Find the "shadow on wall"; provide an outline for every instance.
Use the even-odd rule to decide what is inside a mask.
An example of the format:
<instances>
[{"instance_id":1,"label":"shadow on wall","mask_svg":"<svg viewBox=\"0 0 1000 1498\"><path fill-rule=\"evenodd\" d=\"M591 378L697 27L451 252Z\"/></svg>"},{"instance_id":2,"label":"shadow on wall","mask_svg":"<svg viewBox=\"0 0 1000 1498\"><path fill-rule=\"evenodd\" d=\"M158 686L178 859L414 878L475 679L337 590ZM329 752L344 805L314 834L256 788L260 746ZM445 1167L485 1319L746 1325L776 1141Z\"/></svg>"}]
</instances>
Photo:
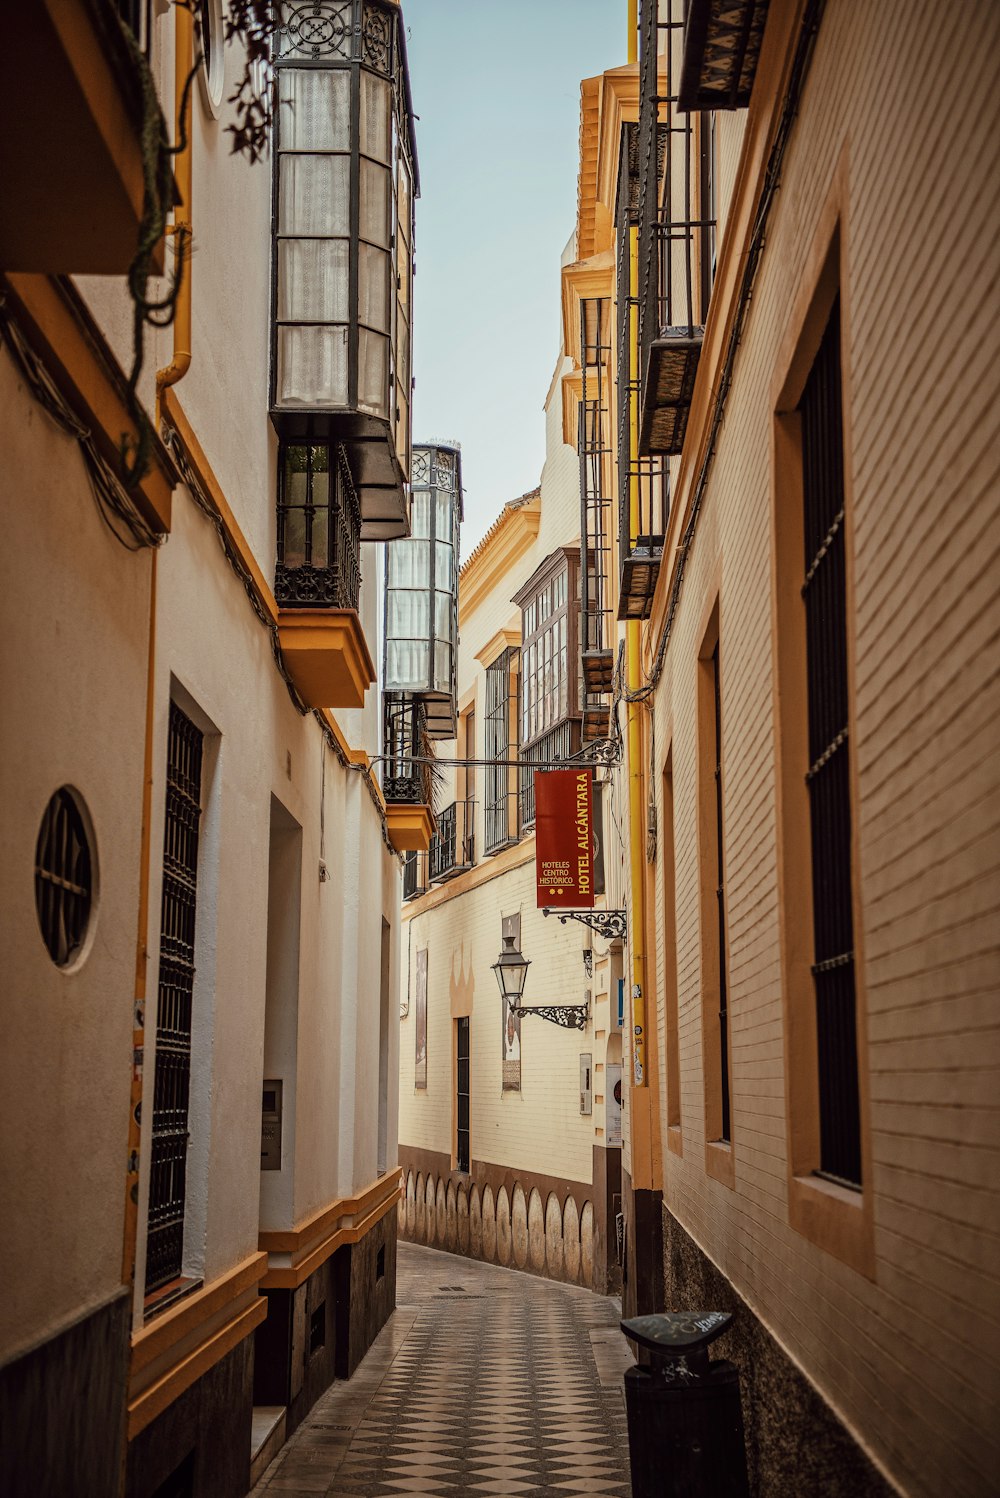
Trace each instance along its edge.
<instances>
[{"instance_id":1,"label":"shadow on wall","mask_svg":"<svg viewBox=\"0 0 1000 1498\"><path fill-rule=\"evenodd\" d=\"M405 1197L397 1204L399 1237L477 1259L542 1274L549 1278L594 1288L595 1232L593 1203L586 1201L580 1209L571 1194L562 1207L554 1193L550 1193L544 1205L537 1187L526 1197L521 1184L516 1184L510 1197L502 1185L495 1196L490 1185L470 1187L412 1171L407 1173Z\"/></svg>"}]
</instances>

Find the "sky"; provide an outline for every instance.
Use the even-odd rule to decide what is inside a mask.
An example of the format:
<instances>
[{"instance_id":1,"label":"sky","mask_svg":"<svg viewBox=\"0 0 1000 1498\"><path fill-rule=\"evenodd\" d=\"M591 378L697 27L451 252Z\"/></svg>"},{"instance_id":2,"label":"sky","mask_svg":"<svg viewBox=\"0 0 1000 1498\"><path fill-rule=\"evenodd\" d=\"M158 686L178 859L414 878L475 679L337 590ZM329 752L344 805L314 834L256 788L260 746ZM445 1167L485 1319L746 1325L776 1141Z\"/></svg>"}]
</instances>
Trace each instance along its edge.
<instances>
[{"instance_id":1,"label":"sky","mask_svg":"<svg viewBox=\"0 0 1000 1498\"><path fill-rule=\"evenodd\" d=\"M461 553L467 557L506 503L538 485L544 456L544 402L560 347L560 256L575 226L578 160L580 81L625 62L627 0L403 0L421 188L417 211L414 299L414 440L454 438L462 447L465 512Z\"/></svg>"}]
</instances>

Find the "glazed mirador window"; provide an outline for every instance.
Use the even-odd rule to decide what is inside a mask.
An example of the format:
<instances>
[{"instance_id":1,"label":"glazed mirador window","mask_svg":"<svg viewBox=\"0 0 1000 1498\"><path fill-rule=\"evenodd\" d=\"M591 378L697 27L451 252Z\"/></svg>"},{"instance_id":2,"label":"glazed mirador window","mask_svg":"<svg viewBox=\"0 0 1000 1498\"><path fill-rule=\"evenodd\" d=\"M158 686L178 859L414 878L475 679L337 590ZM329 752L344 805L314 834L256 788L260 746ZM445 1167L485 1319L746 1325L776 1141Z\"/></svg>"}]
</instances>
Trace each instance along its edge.
<instances>
[{"instance_id":1,"label":"glazed mirador window","mask_svg":"<svg viewBox=\"0 0 1000 1498\"><path fill-rule=\"evenodd\" d=\"M573 713L576 707L575 674L570 672L570 566L568 560L541 585L533 598L522 606L522 638L521 743L527 744Z\"/></svg>"}]
</instances>

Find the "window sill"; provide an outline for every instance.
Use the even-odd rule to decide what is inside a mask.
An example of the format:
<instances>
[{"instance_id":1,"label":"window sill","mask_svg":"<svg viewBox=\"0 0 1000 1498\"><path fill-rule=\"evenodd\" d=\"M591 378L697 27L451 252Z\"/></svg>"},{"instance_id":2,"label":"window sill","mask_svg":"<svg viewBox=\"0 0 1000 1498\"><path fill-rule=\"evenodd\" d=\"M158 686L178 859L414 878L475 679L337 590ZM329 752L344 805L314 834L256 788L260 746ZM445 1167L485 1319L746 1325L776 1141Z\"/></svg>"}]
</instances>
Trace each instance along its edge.
<instances>
[{"instance_id":1,"label":"window sill","mask_svg":"<svg viewBox=\"0 0 1000 1498\"><path fill-rule=\"evenodd\" d=\"M735 1189L735 1161L731 1142L715 1140L706 1142L706 1173L729 1189Z\"/></svg>"},{"instance_id":2,"label":"window sill","mask_svg":"<svg viewBox=\"0 0 1000 1498\"><path fill-rule=\"evenodd\" d=\"M203 1286L204 1282L202 1278L187 1277L181 1276L145 1296L143 1304L143 1319L144 1325Z\"/></svg>"},{"instance_id":3,"label":"window sill","mask_svg":"<svg viewBox=\"0 0 1000 1498\"><path fill-rule=\"evenodd\" d=\"M870 1195L810 1174L793 1176L789 1180L789 1221L793 1228L818 1247L871 1279L875 1279L875 1259Z\"/></svg>"}]
</instances>

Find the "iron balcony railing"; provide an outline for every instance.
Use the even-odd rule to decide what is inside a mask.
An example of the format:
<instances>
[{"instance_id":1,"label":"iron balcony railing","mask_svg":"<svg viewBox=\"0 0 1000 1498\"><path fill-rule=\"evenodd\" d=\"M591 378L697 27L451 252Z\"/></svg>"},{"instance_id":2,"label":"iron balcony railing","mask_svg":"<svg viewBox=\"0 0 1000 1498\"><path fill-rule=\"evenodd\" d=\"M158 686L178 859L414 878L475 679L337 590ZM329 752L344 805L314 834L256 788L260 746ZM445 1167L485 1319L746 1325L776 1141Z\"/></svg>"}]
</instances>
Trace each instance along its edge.
<instances>
[{"instance_id":1,"label":"iron balcony railing","mask_svg":"<svg viewBox=\"0 0 1000 1498\"><path fill-rule=\"evenodd\" d=\"M360 508L343 447L334 443L283 444L279 469L275 597L282 608L337 608L357 610L360 591Z\"/></svg>"},{"instance_id":2,"label":"iron balcony railing","mask_svg":"<svg viewBox=\"0 0 1000 1498\"><path fill-rule=\"evenodd\" d=\"M429 887L428 866L428 854L424 852L411 851L406 854L403 875L403 900L407 901L418 897L426 892Z\"/></svg>"},{"instance_id":3,"label":"iron balcony railing","mask_svg":"<svg viewBox=\"0 0 1000 1498\"><path fill-rule=\"evenodd\" d=\"M432 804L433 786L431 766L423 761L430 755L430 744L426 734L425 709L423 700L410 694L386 692L383 699L384 711L384 759L382 777L383 793L387 804Z\"/></svg>"},{"instance_id":4,"label":"iron balcony railing","mask_svg":"<svg viewBox=\"0 0 1000 1498\"><path fill-rule=\"evenodd\" d=\"M431 882L443 882L472 867L475 861L474 831L476 803L472 800L453 802L437 816L437 830L431 840L429 854L429 875Z\"/></svg>"}]
</instances>

